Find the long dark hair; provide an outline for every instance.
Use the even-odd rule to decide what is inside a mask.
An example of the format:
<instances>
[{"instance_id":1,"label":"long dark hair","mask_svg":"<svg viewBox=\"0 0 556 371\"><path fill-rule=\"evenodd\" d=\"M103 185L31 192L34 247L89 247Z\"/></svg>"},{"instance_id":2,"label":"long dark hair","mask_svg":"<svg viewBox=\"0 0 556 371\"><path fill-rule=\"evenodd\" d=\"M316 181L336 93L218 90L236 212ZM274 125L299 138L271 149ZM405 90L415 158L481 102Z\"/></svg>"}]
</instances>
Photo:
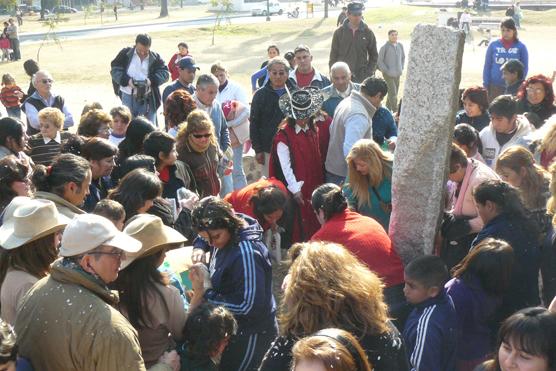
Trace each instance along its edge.
<instances>
[{"instance_id":1,"label":"long dark hair","mask_svg":"<svg viewBox=\"0 0 556 371\"><path fill-rule=\"evenodd\" d=\"M120 301L119 305L124 309L131 324L137 329L147 326L155 320L149 306L149 295L153 293L158 296L162 303L167 314L170 312L167 304L161 291L156 284L167 286L169 282L168 276L158 270L157 264L164 250L160 250L159 252L133 261L129 266L119 272L118 277L113 286L119 293Z\"/></svg>"},{"instance_id":2,"label":"long dark hair","mask_svg":"<svg viewBox=\"0 0 556 371\"><path fill-rule=\"evenodd\" d=\"M11 187L14 182L24 182L28 181L27 177L30 169L22 162L13 155L10 155L0 159L0 212L10 203L13 198L17 196L16 192L13 191Z\"/></svg>"},{"instance_id":3,"label":"long dark hair","mask_svg":"<svg viewBox=\"0 0 556 371\"><path fill-rule=\"evenodd\" d=\"M474 190L473 194L476 202L484 206L488 200L495 204L499 214L505 214L508 218L517 222L516 225L522 225L527 232L534 235L538 235L538 228L527 216L526 210L523 204L518 190L506 182L499 180L487 180L478 185Z\"/></svg>"},{"instance_id":4,"label":"long dark hair","mask_svg":"<svg viewBox=\"0 0 556 371\"><path fill-rule=\"evenodd\" d=\"M126 220L128 220L132 217L137 214L138 210L149 200L153 200L160 196L162 192L162 183L156 175L144 169L135 169L122 178L118 186L109 193L108 198L116 201L123 205L126 212Z\"/></svg>"},{"instance_id":5,"label":"long dark hair","mask_svg":"<svg viewBox=\"0 0 556 371\"><path fill-rule=\"evenodd\" d=\"M149 120L144 117L140 116L131 120L127 129L125 138L119 145L119 153L118 162L120 163L127 158L135 154L142 152L144 138L150 133L156 130Z\"/></svg>"},{"instance_id":6,"label":"long dark hair","mask_svg":"<svg viewBox=\"0 0 556 371\"><path fill-rule=\"evenodd\" d=\"M82 157L73 154L67 153L56 157L51 166L47 167L41 165L37 165L33 174L32 179L33 183L38 191L49 192L57 195L63 197L65 183L74 182L79 188L91 170L89 162Z\"/></svg>"},{"instance_id":7,"label":"long dark hair","mask_svg":"<svg viewBox=\"0 0 556 371\"><path fill-rule=\"evenodd\" d=\"M264 222L264 216L272 213L278 210L284 210L287 206L287 196L280 188L275 185L272 185L258 189L256 192L251 198L249 202L253 209L254 214L260 223Z\"/></svg>"},{"instance_id":8,"label":"long dark hair","mask_svg":"<svg viewBox=\"0 0 556 371\"><path fill-rule=\"evenodd\" d=\"M514 255L513 250L509 244L502 240L497 240L493 238L487 238L479 243L461 262L452 269L453 277L461 278L464 282L468 282L474 278L478 279L481 286L489 295L501 295L506 291L509 286L514 260Z\"/></svg>"},{"instance_id":9,"label":"long dark hair","mask_svg":"<svg viewBox=\"0 0 556 371\"><path fill-rule=\"evenodd\" d=\"M325 220L329 220L333 216L344 211L347 207L347 201L340 187L332 183L327 183L318 187L312 194L311 203L313 208L317 213L320 209L323 211Z\"/></svg>"},{"instance_id":10,"label":"long dark hair","mask_svg":"<svg viewBox=\"0 0 556 371\"><path fill-rule=\"evenodd\" d=\"M58 248L55 244L55 232L48 235L27 243L15 249L7 250L0 248L0 288L3 283L9 268L25 271L31 275L39 279L47 275L50 270L50 265L58 257Z\"/></svg>"}]
</instances>

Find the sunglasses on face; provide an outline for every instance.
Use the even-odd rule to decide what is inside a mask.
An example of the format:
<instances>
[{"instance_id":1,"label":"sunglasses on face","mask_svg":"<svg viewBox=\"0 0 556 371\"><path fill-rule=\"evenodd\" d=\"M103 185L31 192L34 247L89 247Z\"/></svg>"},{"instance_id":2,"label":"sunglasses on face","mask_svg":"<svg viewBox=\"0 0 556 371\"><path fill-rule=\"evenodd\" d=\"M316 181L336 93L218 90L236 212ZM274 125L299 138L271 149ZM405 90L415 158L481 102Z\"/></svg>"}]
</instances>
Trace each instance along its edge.
<instances>
[{"instance_id":1,"label":"sunglasses on face","mask_svg":"<svg viewBox=\"0 0 556 371\"><path fill-rule=\"evenodd\" d=\"M210 134L192 134L193 137L197 139L205 138L209 138L213 135L209 133Z\"/></svg>"},{"instance_id":2,"label":"sunglasses on face","mask_svg":"<svg viewBox=\"0 0 556 371\"><path fill-rule=\"evenodd\" d=\"M44 84L51 83L53 83L53 80L51 79L43 79L40 81Z\"/></svg>"}]
</instances>

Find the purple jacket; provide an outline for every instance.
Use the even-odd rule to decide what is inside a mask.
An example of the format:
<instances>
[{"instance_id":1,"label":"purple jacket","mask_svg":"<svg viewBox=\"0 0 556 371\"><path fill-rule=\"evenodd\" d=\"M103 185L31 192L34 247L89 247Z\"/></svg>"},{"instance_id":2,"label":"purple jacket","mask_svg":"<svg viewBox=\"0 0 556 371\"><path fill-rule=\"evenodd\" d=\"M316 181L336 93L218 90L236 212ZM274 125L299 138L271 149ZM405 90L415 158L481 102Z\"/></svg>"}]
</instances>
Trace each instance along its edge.
<instances>
[{"instance_id":1,"label":"purple jacket","mask_svg":"<svg viewBox=\"0 0 556 371\"><path fill-rule=\"evenodd\" d=\"M488 295L484 290L475 276L466 277L466 282L459 278L454 278L447 282L445 286L447 294L451 297L455 307L458 319L459 334L457 355L458 361L467 361L481 358L490 353L493 349L493 344L494 334L492 324L496 310L501 303L501 299Z\"/></svg>"}]
</instances>

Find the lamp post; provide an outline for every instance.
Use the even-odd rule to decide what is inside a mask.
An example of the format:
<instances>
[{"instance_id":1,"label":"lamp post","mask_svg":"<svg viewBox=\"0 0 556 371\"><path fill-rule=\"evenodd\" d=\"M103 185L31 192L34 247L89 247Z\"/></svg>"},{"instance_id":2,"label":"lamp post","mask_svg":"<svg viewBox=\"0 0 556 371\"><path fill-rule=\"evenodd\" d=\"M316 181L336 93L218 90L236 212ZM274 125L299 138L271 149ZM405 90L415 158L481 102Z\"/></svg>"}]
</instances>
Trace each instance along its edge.
<instances>
[{"instance_id":1,"label":"lamp post","mask_svg":"<svg viewBox=\"0 0 556 371\"><path fill-rule=\"evenodd\" d=\"M271 20L270 15L270 6L269 4L270 0L267 0L266 2L267 10L267 14L266 21L270 21Z\"/></svg>"}]
</instances>

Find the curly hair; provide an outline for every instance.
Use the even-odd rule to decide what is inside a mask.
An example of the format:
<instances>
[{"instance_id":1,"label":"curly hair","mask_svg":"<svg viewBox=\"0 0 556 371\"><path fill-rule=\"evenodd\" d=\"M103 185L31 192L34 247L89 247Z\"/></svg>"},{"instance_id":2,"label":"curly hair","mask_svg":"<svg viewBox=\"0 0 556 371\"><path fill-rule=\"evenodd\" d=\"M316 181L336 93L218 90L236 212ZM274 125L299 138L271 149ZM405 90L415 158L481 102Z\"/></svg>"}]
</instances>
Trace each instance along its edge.
<instances>
[{"instance_id":1,"label":"curly hair","mask_svg":"<svg viewBox=\"0 0 556 371\"><path fill-rule=\"evenodd\" d=\"M168 122L170 128L177 126L185 121L190 113L197 108L196 102L188 92L184 90L176 90L168 96L165 102L164 109L164 114Z\"/></svg>"},{"instance_id":2,"label":"curly hair","mask_svg":"<svg viewBox=\"0 0 556 371\"><path fill-rule=\"evenodd\" d=\"M237 323L232 314L225 308L221 306L215 306L205 303L192 310L189 314L183 330L184 340L184 345L187 350L188 356L192 359L205 359L217 350L222 341L228 339L237 332Z\"/></svg>"},{"instance_id":3,"label":"curly hair","mask_svg":"<svg viewBox=\"0 0 556 371\"><path fill-rule=\"evenodd\" d=\"M388 326L387 306L384 301L383 292L383 284L378 276L341 245L332 243L318 242L308 242L291 246L297 255L289 270L290 279L286 285L280 318L281 330L284 335L300 338L326 328L339 328L361 336L383 334L389 331Z\"/></svg>"},{"instance_id":4,"label":"curly hair","mask_svg":"<svg viewBox=\"0 0 556 371\"><path fill-rule=\"evenodd\" d=\"M47 107L38 112L39 121L45 121L55 126L60 131L63 127L65 117L64 113L57 108L51 107Z\"/></svg>"},{"instance_id":5,"label":"curly hair","mask_svg":"<svg viewBox=\"0 0 556 371\"><path fill-rule=\"evenodd\" d=\"M178 152L181 152L181 150L187 143L190 135L204 131L212 132L211 140L211 144L218 146L215 135L214 126L210 117L205 111L199 109L195 109L188 115L187 119L186 124L181 126L176 138L177 148Z\"/></svg>"},{"instance_id":6,"label":"curly hair","mask_svg":"<svg viewBox=\"0 0 556 371\"><path fill-rule=\"evenodd\" d=\"M526 208L531 209L541 208L545 206L546 200L544 193L545 186L549 179L548 173L540 166L536 164L533 156L530 151L523 147L519 146L511 146L501 153L496 162L496 172L500 173L502 167L510 169L521 176L521 183L519 187L519 192ZM524 174L521 173L524 168Z\"/></svg>"},{"instance_id":7,"label":"curly hair","mask_svg":"<svg viewBox=\"0 0 556 371\"><path fill-rule=\"evenodd\" d=\"M13 155L8 155L0 160L0 212L10 203L13 198L17 196L17 193L11 188L14 182L29 182L28 176L30 172L30 168L18 158Z\"/></svg>"},{"instance_id":8,"label":"curly hair","mask_svg":"<svg viewBox=\"0 0 556 371\"><path fill-rule=\"evenodd\" d=\"M545 96L541 104L543 106L546 108L550 108L553 106L555 97L554 96L554 91L552 87L552 81L546 76L541 74L537 74L528 78L520 87L517 93L517 97L519 100L523 100L527 99L527 93L526 89L532 84L538 83L542 84L545 92Z\"/></svg>"},{"instance_id":9,"label":"curly hair","mask_svg":"<svg viewBox=\"0 0 556 371\"><path fill-rule=\"evenodd\" d=\"M80 135L88 137L93 137L98 136L100 128L104 124L111 128L113 122L111 116L107 113L99 109L93 109L88 111L81 117L79 125L76 132Z\"/></svg>"}]
</instances>

